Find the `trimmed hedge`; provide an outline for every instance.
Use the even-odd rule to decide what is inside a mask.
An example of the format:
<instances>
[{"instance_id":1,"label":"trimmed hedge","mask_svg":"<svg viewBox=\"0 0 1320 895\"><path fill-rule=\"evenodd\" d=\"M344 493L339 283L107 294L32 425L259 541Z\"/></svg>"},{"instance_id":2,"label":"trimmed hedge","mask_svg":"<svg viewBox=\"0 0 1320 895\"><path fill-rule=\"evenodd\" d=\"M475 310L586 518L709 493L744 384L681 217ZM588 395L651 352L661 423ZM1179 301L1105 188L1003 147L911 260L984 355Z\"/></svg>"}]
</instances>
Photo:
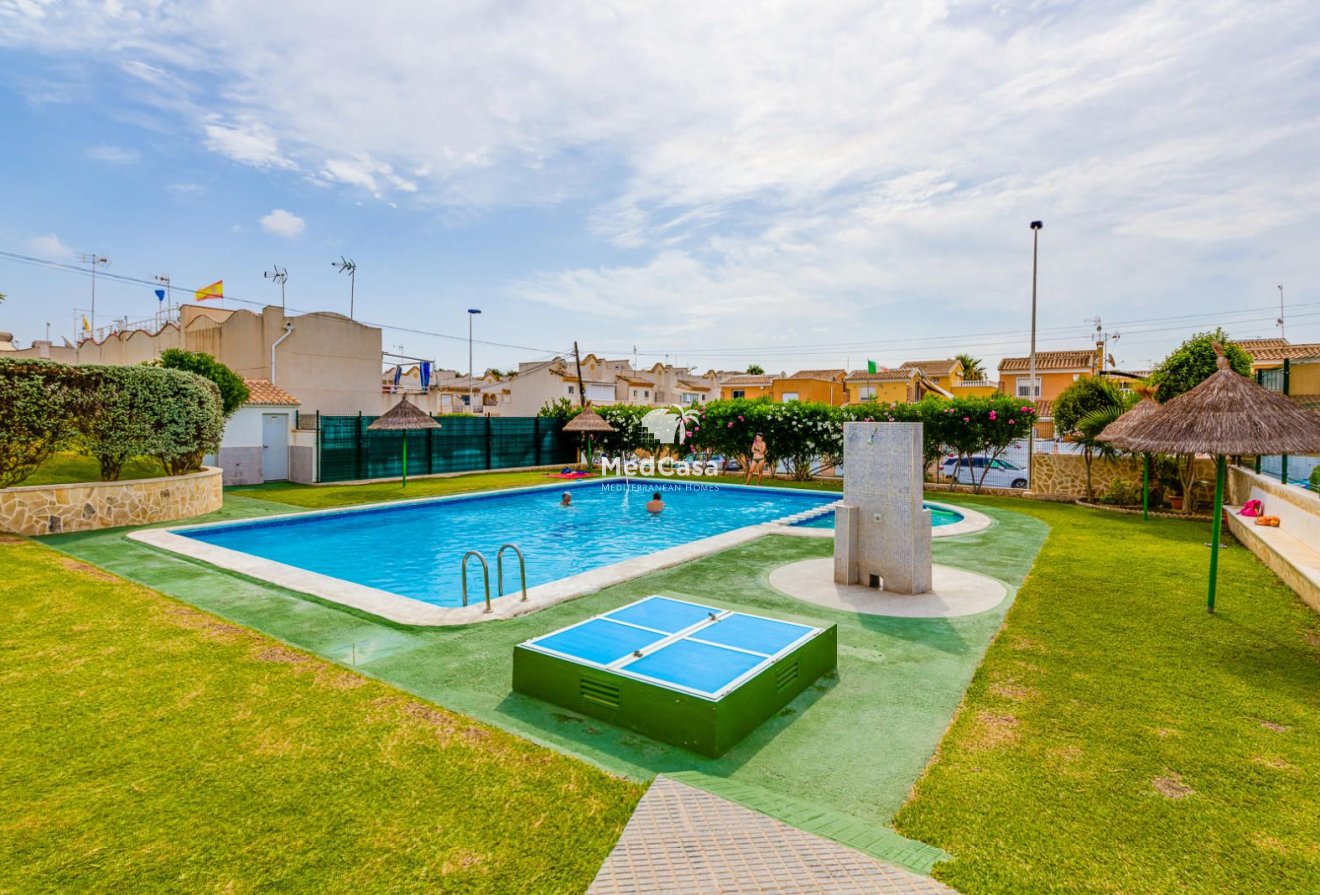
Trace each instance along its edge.
<instances>
[{"instance_id":1,"label":"trimmed hedge","mask_svg":"<svg viewBox=\"0 0 1320 895\"><path fill-rule=\"evenodd\" d=\"M998 456L1014 441L1026 437L1035 418L1035 408L1009 395L945 399L931 396L918 403L862 404L839 407L813 402L774 403L770 398L719 400L692 407L698 419L688 427L686 450L741 459L745 469L753 437L760 432L767 445L767 467L774 470L782 460L793 479L806 480L825 467L836 465L842 456L842 423L849 421L923 422L924 455L928 465L950 452L966 458L976 455ZM596 408L618 431L596 435L593 442L605 451L626 453L641 449L655 452L660 446L639 422L653 408L633 405L612 405ZM564 399L543 409L541 415L570 419L581 410Z\"/></svg>"},{"instance_id":2,"label":"trimmed hedge","mask_svg":"<svg viewBox=\"0 0 1320 895\"><path fill-rule=\"evenodd\" d=\"M224 426L220 394L214 383L196 374L158 367L69 365L47 361L0 359L0 478L0 488L19 483L56 450L74 446L97 458L103 480L116 480L126 459L142 455L158 457L169 474L180 474L200 467L203 455L217 451Z\"/></svg>"}]
</instances>

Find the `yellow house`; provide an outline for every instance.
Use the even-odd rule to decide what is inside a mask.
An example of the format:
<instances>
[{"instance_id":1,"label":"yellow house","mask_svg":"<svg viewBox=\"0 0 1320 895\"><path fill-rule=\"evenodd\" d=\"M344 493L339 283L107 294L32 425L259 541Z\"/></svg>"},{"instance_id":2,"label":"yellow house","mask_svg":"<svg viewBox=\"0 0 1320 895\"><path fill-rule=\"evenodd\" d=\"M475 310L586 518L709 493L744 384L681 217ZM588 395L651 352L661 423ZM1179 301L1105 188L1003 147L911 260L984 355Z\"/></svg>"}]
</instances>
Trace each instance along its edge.
<instances>
[{"instance_id":1,"label":"yellow house","mask_svg":"<svg viewBox=\"0 0 1320 895\"><path fill-rule=\"evenodd\" d=\"M771 394L774 402L786 402L796 400L825 403L841 407L846 401L846 388L844 382L848 373L842 369L828 369L826 370L804 370L796 372L791 376L774 378L771 387Z\"/></svg>"},{"instance_id":2,"label":"yellow house","mask_svg":"<svg viewBox=\"0 0 1320 895\"><path fill-rule=\"evenodd\" d=\"M752 399L771 396L774 377L761 374L735 374L724 378L720 384L720 397L725 400L745 398Z\"/></svg>"},{"instance_id":3,"label":"yellow house","mask_svg":"<svg viewBox=\"0 0 1320 895\"><path fill-rule=\"evenodd\" d=\"M1320 343L1293 344L1282 338L1243 340L1234 343L1252 356L1252 374L1265 370L1283 370L1287 360L1287 391L1290 396L1320 396Z\"/></svg>"},{"instance_id":4,"label":"yellow house","mask_svg":"<svg viewBox=\"0 0 1320 895\"><path fill-rule=\"evenodd\" d=\"M1094 375L1100 370L1100 351L1096 348L1060 351L1041 351L1036 353L1036 380L1034 390L1030 380L1030 357L1012 357L1002 359L998 367L1000 391L1024 400L1034 400L1037 412L1036 436L1042 438L1053 438L1052 401L1081 376Z\"/></svg>"},{"instance_id":5,"label":"yellow house","mask_svg":"<svg viewBox=\"0 0 1320 895\"><path fill-rule=\"evenodd\" d=\"M847 404L872 403L907 403L919 400L921 392L919 381L919 372L915 369L899 369L895 370L878 370L873 373L864 370L852 371L844 380Z\"/></svg>"}]
</instances>

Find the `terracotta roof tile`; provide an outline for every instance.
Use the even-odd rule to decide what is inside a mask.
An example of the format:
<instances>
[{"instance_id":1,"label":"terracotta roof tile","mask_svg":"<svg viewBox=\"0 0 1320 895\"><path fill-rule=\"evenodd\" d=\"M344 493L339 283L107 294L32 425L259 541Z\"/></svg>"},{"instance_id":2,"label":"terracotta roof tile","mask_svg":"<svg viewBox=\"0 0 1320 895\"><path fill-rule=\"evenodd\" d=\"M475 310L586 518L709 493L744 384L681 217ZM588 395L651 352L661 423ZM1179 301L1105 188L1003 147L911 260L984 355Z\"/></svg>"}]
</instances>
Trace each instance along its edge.
<instances>
[{"instance_id":1,"label":"terracotta roof tile","mask_svg":"<svg viewBox=\"0 0 1320 895\"><path fill-rule=\"evenodd\" d=\"M837 380L846 376L846 371L842 369L824 369L820 370L801 370L786 378L791 379L813 379L830 381Z\"/></svg>"},{"instance_id":2,"label":"terracotta roof tile","mask_svg":"<svg viewBox=\"0 0 1320 895\"><path fill-rule=\"evenodd\" d=\"M771 385L773 377L767 375L749 374L741 374L728 377L720 384L723 386L754 386L767 387Z\"/></svg>"},{"instance_id":3,"label":"terracotta roof tile","mask_svg":"<svg viewBox=\"0 0 1320 895\"><path fill-rule=\"evenodd\" d=\"M301 402L288 393L264 379L243 379L251 394L246 404L254 406L298 406Z\"/></svg>"},{"instance_id":4,"label":"terracotta roof tile","mask_svg":"<svg viewBox=\"0 0 1320 895\"><path fill-rule=\"evenodd\" d=\"M908 381L915 377L917 372L915 368L890 369L878 370L874 373L863 370L852 371L846 378L845 382L886 381Z\"/></svg>"},{"instance_id":5,"label":"terracotta roof tile","mask_svg":"<svg viewBox=\"0 0 1320 895\"><path fill-rule=\"evenodd\" d=\"M1289 344L1286 339L1277 337L1269 338L1247 339L1233 342L1239 347L1250 352L1256 349L1287 347Z\"/></svg>"},{"instance_id":6,"label":"terracotta roof tile","mask_svg":"<svg viewBox=\"0 0 1320 895\"><path fill-rule=\"evenodd\" d=\"M1234 343L1248 352L1256 362L1267 361L1281 361L1285 359L1296 359L1316 357L1320 357L1320 343L1273 345L1256 347L1247 345L1243 343Z\"/></svg>"},{"instance_id":7,"label":"terracotta roof tile","mask_svg":"<svg viewBox=\"0 0 1320 895\"><path fill-rule=\"evenodd\" d=\"M1036 352L1036 368L1038 372L1065 371L1075 370L1080 371L1090 371L1097 355L1094 349L1080 349L1076 350ZM1001 359L998 367L1000 371L1026 372L1030 370L1029 357L1013 357Z\"/></svg>"},{"instance_id":8,"label":"terracotta roof tile","mask_svg":"<svg viewBox=\"0 0 1320 895\"><path fill-rule=\"evenodd\" d=\"M919 369L927 376L939 376L950 375L959 362L951 357L946 359L910 361L901 364L900 369Z\"/></svg>"}]
</instances>

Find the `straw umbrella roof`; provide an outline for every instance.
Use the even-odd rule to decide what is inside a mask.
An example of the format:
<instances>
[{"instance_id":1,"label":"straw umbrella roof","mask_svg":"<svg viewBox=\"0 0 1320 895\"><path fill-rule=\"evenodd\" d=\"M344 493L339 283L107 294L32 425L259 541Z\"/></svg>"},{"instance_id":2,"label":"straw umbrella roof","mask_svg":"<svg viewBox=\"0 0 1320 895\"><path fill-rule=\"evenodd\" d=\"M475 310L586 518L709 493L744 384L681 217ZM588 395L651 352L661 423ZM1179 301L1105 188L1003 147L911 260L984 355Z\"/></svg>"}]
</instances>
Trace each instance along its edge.
<instances>
[{"instance_id":1,"label":"straw umbrella roof","mask_svg":"<svg viewBox=\"0 0 1320 895\"><path fill-rule=\"evenodd\" d=\"M598 414L593 407L588 406L580 413L565 425L562 431L569 432L615 432L614 427Z\"/></svg>"},{"instance_id":2,"label":"straw umbrella roof","mask_svg":"<svg viewBox=\"0 0 1320 895\"><path fill-rule=\"evenodd\" d=\"M392 408L368 426L368 430L405 431L411 431L442 428L437 422L424 412L411 403L405 396Z\"/></svg>"},{"instance_id":3,"label":"straw umbrella roof","mask_svg":"<svg viewBox=\"0 0 1320 895\"><path fill-rule=\"evenodd\" d=\"M1305 453L1320 452L1320 414L1303 409L1285 397L1274 393L1232 370L1221 352L1217 371L1193 389L1148 412L1112 436L1113 425L1103 432L1105 439L1118 448L1129 451L1180 454L1204 453L1218 455Z\"/></svg>"},{"instance_id":4,"label":"straw umbrella roof","mask_svg":"<svg viewBox=\"0 0 1320 895\"><path fill-rule=\"evenodd\" d=\"M1099 440L1109 442L1113 437L1128 433L1136 425L1147 418L1153 413L1159 410L1160 406L1154 398L1155 389L1142 385L1135 390L1141 395L1141 400L1111 423L1100 433Z\"/></svg>"}]
</instances>

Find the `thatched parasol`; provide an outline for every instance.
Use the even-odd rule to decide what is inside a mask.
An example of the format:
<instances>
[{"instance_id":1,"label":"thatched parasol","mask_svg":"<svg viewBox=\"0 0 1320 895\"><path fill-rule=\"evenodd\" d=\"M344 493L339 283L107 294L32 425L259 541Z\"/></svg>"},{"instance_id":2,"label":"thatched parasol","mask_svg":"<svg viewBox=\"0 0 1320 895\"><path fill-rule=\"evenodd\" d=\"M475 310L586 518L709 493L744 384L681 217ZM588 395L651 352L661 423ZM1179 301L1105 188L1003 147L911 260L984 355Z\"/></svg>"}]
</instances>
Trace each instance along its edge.
<instances>
[{"instance_id":1,"label":"thatched parasol","mask_svg":"<svg viewBox=\"0 0 1320 895\"><path fill-rule=\"evenodd\" d=\"M615 432L615 428L595 411L591 406L587 405L582 411L565 425L562 431L567 432L587 433L586 442L587 464L590 468L592 458L591 445L591 434L598 432Z\"/></svg>"},{"instance_id":2,"label":"thatched parasol","mask_svg":"<svg viewBox=\"0 0 1320 895\"><path fill-rule=\"evenodd\" d=\"M1320 452L1320 415L1302 408L1285 397L1272 392L1232 370L1216 342L1217 371L1193 389L1173 399L1106 440L1118 448L1129 451L1186 454L1207 453L1216 457L1216 481L1207 608L1213 613L1222 515L1226 455Z\"/></svg>"},{"instance_id":3,"label":"thatched parasol","mask_svg":"<svg viewBox=\"0 0 1320 895\"><path fill-rule=\"evenodd\" d=\"M1110 439L1130 431L1137 424L1159 409L1159 405L1155 398L1156 389L1152 386L1142 385L1133 389L1142 397L1139 402L1107 426L1098 436L1098 440L1114 443ZM1152 452L1143 452L1143 519L1148 521L1149 503L1149 483L1152 459Z\"/></svg>"},{"instance_id":4,"label":"thatched parasol","mask_svg":"<svg viewBox=\"0 0 1320 895\"><path fill-rule=\"evenodd\" d=\"M412 431L441 428L440 424L410 402L405 396L392 408L368 426L368 430L399 431L403 432L402 451L402 487L406 487L407 467L407 432Z\"/></svg>"}]
</instances>

